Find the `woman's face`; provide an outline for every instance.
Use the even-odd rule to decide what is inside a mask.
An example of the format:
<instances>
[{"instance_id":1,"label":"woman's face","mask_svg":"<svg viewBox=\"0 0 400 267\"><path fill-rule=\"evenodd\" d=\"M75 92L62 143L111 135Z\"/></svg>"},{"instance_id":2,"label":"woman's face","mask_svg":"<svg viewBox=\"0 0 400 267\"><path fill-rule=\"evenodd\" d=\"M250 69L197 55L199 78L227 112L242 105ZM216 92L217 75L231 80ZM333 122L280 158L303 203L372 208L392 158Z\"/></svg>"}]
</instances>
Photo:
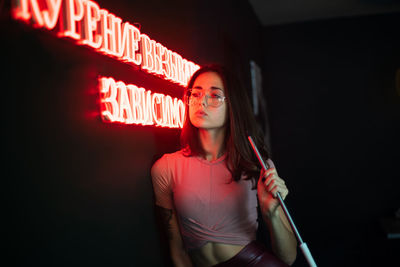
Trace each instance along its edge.
<instances>
[{"instance_id":1,"label":"woman's face","mask_svg":"<svg viewBox=\"0 0 400 267\"><path fill-rule=\"evenodd\" d=\"M190 121L195 127L205 129L214 129L223 128L225 125L227 117L227 106L226 101L222 101L222 103L217 107L207 104L206 98L215 97L225 97L225 89L222 80L218 74L214 72L206 72L199 75L194 82L192 89L192 92L198 92L195 94L202 96L197 103L193 103L189 105L189 115Z\"/></svg>"}]
</instances>

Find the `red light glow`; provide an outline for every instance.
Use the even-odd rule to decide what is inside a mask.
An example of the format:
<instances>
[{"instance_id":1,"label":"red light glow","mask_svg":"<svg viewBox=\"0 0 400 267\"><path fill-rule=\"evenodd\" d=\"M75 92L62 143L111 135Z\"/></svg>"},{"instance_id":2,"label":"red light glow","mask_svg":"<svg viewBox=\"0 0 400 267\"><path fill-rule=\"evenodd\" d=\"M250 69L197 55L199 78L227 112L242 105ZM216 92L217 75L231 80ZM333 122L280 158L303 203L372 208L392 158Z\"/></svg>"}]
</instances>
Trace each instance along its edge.
<instances>
[{"instance_id":1,"label":"red light glow","mask_svg":"<svg viewBox=\"0 0 400 267\"><path fill-rule=\"evenodd\" d=\"M182 100L166 95L159 93L153 93L150 91L132 84L126 84L121 81L116 81L112 78L103 77L99 77L99 85L102 120L109 122L118 122L127 124L153 125L157 126L175 128L182 128L185 115L185 106Z\"/></svg>"},{"instance_id":2,"label":"red light glow","mask_svg":"<svg viewBox=\"0 0 400 267\"><path fill-rule=\"evenodd\" d=\"M191 76L200 67L196 64L183 58L179 54L168 49L145 34L141 33L139 29L106 10L100 8L96 2L87 0L13 0L12 12L14 19L21 20L38 28L45 28L52 30L59 24L58 36L71 38L76 41L78 45L85 45L92 48L96 51L117 59L132 65L137 66L149 73L158 76L182 86L186 86Z\"/></svg>"}]
</instances>

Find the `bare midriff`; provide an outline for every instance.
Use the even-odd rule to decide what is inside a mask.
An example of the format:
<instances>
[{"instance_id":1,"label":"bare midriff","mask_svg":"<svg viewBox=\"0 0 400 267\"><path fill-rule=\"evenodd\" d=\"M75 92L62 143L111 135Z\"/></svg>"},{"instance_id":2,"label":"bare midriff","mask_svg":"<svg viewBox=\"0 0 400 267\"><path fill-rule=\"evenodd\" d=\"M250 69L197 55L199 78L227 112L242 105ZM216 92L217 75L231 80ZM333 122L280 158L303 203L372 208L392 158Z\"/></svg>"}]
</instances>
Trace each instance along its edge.
<instances>
[{"instance_id":1,"label":"bare midriff","mask_svg":"<svg viewBox=\"0 0 400 267\"><path fill-rule=\"evenodd\" d=\"M189 254L193 262L196 267L209 267L228 260L237 254L245 246L241 245L235 245L210 242L209 242L201 248L190 251Z\"/></svg>"}]
</instances>

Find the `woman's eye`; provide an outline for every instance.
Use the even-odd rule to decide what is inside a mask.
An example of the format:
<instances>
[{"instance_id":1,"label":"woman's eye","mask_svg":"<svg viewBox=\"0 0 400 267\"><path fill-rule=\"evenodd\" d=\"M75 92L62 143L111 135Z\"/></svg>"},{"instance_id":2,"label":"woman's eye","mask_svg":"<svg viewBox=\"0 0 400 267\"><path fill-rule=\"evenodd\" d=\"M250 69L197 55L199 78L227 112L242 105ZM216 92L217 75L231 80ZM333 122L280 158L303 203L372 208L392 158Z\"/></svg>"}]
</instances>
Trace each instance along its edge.
<instances>
[{"instance_id":1,"label":"woman's eye","mask_svg":"<svg viewBox=\"0 0 400 267\"><path fill-rule=\"evenodd\" d=\"M215 99L219 99L223 97L217 94L213 94L213 95L210 96Z\"/></svg>"},{"instance_id":2,"label":"woman's eye","mask_svg":"<svg viewBox=\"0 0 400 267\"><path fill-rule=\"evenodd\" d=\"M192 91L191 96L197 98L201 97L201 93L197 92L193 92Z\"/></svg>"}]
</instances>

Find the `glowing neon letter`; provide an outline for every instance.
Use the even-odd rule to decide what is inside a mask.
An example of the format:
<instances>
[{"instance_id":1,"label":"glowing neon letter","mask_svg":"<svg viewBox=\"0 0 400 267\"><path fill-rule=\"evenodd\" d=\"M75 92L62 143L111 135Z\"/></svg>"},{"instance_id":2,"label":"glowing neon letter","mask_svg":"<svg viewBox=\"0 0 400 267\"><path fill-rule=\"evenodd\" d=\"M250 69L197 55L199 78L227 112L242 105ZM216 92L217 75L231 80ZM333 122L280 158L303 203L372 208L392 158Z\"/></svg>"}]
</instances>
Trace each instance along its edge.
<instances>
[{"instance_id":1,"label":"glowing neon letter","mask_svg":"<svg viewBox=\"0 0 400 267\"><path fill-rule=\"evenodd\" d=\"M114 79L110 78L106 78L104 77L100 79L100 84L101 102L103 106L103 108L102 115L104 119L112 122L118 120L119 110L119 105L117 101L117 95L118 91Z\"/></svg>"},{"instance_id":2,"label":"glowing neon letter","mask_svg":"<svg viewBox=\"0 0 400 267\"><path fill-rule=\"evenodd\" d=\"M152 107L152 98L151 91L149 90L147 91L143 88L139 88L140 91L141 89L141 96L144 114L143 121L143 125L152 125L154 124L153 120Z\"/></svg>"},{"instance_id":3,"label":"glowing neon letter","mask_svg":"<svg viewBox=\"0 0 400 267\"><path fill-rule=\"evenodd\" d=\"M44 23L44 22L41 11L40 12L39 4L37 0L21 0L19 1L13 1L15 2L15 6L12 13L13 13L14 18L18 19L20 18L23 20L27 21L32 18L33 14L33 21L36 26L43 27ZM31 10L32 14L31 14L29 10Z\"/></svg>"},{"instance_id":4,"label":"glowing neon letter","mask_svg":"<svg viewBox=\"0 0 400 267\"><path fill-rule=\"evenodd\" d=\"M182 128L184 123L185 117L185 105L182 100L179 100L178 103L178 107L176 111L175 111L177 115L175 116L179 116L178 123L180 128Z\"/></svg>"},{"instance_id":5,"label":"glowing neon letter","mask_svg":"<svg viewBox=\"0 0 400 267\"><path fill-rule=\"evenodd\" d=\"M171 76L171 72L170 59L169 61L171 51L164 47L162 47L161 50L162 59L162 63L163 75L167 78L165 79L169 80Z\"/></svg>"},{"instance_id":6,"label":"glowing neon letter","mask_svg":"<svg viewBox=\"0 0 400 267\"><path fill-rule=\"evenodd\" d=\"M108 11L103 9L100 10L101 18L101 32L103 36L103 41L101 49L101 51L107 54L112 55L116 55L116 36L115 25L116 27L115 21L117 21L121 20L120 18L116 18L112 13L108 13Z\"/></svg>"},{"instance_id":7,"label":"glowing neon letter","mask_svg":"<svg viewBox=\"0 0 400 267\"><path fill-rule=\"evenodd\" d=\"M132 41L133 37L133 26L126 22L121 25L119 21L116 28L116 34L117 52L116 56L121 58L129 62L132 62L134 58L134 54L133 47L130 45Z\"/></svg>"},{"instance_id":8,"label":"glowing neon letter","mask_svg":"<svg viewBox=\"0 0 400 267\"><path fill-rule=\"evenodd\" d=\"M151 100L152 106L152 111L153 119L157 126L158 125L162 125L162 100L164 95L163 94L155 93L152 96L152 102Z\"/></svg>"},{"instance_id":9,"label":"glowing neon letter","mask_svg":"<svg viewBox=\"0 0 400 267\"><path fill-rule=\"evenodd\" d=\"M163 122L164 126L173 127L174 127L173 120L172 111L173 113L173 106L172 97L168 95L164 97L163 110Z\"/></svg>"},{"instance_id":10,"label":"glowing neon letter","mask_svg":"<svg viewBox=\"0 0 400 267\"><path fill-rule=\"evenodd\" d=\"M80 40L81 36L79 30L80 27L78 25L78 31L75 23L79 23L82 19L84 14L84 10L82 0L66 0L65 3L64 14L62 26L63 30L61 31L61 35L64 36L70 37L77 40Z\"/></svg>"},{"instance_id":11,"label":"glowing neon letter","mask_svg":"<svg viewBox=\"0 0 400 267\"><path fill-rule=\"evenodd\" d=\"M120 58L125 61L133 63L137 65L141 65L141 54L136 53L139 49L138 41L140 40L140 33L138 29L132 25L126 22L121 25L121 21L117 20L116 23L116 37L117 51L116 56Z\"/></svg>"},{"instance_id":12,"label":"glowing neon letter","mask_svg":"<svg viewBox=\"0 0 400 267\"><path fill-rule=\"evenodd\" d=\"M123 82L119 81L118 83L117 81L118 93L119 113L119 121L121 122L132 123L133 121L132 111L131 108L128 96L128 94L126 86Z\"/></svg>"},{"instance_id":13,"label":"glowing neon letter","mask_svg":"<svg viewBox=\"0 0 400 267\"><path fill-rule=\"evenodd\" d=\"M176 61L177 72L175 76L175 81L180 84L183 85L184 85L183 80L183 69L182 58L178 53L174 52Z\"/></svg>"},{"instance_id":14,"label":"glowing neon letter","mask_svg":"<svg viewBox=\"0 0 400 267\"><path fill-rule=\"evenodd\" d=\"M132 26L133 28L133 32L132 43L134 54L135 54L133 62L137 65L141 65L142 61L142 55L138 52L139 50L139 44L141 36L139 29L135 28L137 27Z\"/></svg>"},{"instance_id":15,"label":"glowing neon letter","mask_svg":"<svg viewBox=\"0 0 400 267\"><path fill-rule=\"evenodd\" d=\"M95 33L95 37L93 34L97 29L97 22L100 21L100 9L98 5L94 2L90 1L84 1L85 9L85 14L83 22L83 29L82 34L83 39L82 43L83 43L96 49L100 47L102 42L102 36L98 34Z\"/></svg>"},{"instance_id":16,"label":"glowing neon letter","mask_svg":"<svg viewBox=\"0 0 400 267\"><path fill-rule=\"evenodd\" d=\"M170 79L174 81L176 81L177 71L176 57L176 53L175 52L171 52L169 60L170 60L171 71L171 75Z\"/></svg>"},{"instance_id":17,"label":"glowing neon letter","mask_svg":"<svg viewBox=\"0 0 400 267\"><path fill-rule=\"evenodd\" d=\"M46 28L50 30L54 28L56 24L59 17L60 12L61 8L61 0L46 0L48 10L45 10L42 12L44 20L44 24Z\"/></svg>"},{"instance_id":18,"label":"glowing neon letter","mask_svg":"<svg viewBox=\"0 0 400 267\"><path fill-rule=\"evenodd\" d=\"M187 84L190 78L190 71L188 61L185 59L183 59L182 62L183 80L183 84Z\"/></svg>"},{"instance_id":19,"label":"glowing neon letter","mask_svg":"<svg viewBox=\"0 0 400 267\"><path fill-rule=\"evenodd\" d=\"M128 94L132 112L132 117L133 123L137 123L138 124L143 122L142 107L141 103L140 94L137 86L130 84L128 85L127 86Z\"/></svg>"},{"instance_id":20,"label":"glowing neon letter","mask_svg":"<svg viewBox=\"0 0 400 267\"><path fill-rule=\"evenodd\" d=\"M153 50L152 48L155 42L156 41L151 40L147 35L143 34L141 34L141 43L142 63L142 68L150 72L152 72L153 68L154 68L154 64L153 60L154 60L152 52Z\"/></svg>"}]
</instances>

